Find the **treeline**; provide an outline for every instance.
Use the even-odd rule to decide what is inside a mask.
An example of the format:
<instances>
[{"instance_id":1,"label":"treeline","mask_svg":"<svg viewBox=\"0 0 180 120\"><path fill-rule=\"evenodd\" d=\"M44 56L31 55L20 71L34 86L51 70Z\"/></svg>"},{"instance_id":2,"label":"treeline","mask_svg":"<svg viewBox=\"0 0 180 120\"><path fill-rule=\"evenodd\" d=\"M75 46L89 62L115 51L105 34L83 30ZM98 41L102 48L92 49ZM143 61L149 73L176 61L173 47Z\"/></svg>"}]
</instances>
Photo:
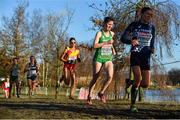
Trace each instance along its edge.
<instances>
[{"instance_id":1,"label":"treeline","mask_svg":"<svg viewBox=\"0 0 180 120\"><path fill-rule=\"evenodd\" d=\"M24 76L23 70L26 64L29 60L29 55L35 55L37 60L40 65L40 78L43 82L42 81L43 86L47 85L48 86L51 81L52 85L58 77L61 71L62 67L62 63L59 62L59 55L64 49L67 44L68 37L67 30L71 22L73 15L73 11L68 9L66 14L60 14L52 12L45 14L40 11L42 10L34 10L31 14L27 13L28 3L26 2L20 2L15 9L13 15L9 17L5 16L2 17L2 26L0 30L0 43L1 41L0 48L0 76L3 77L8 77L10 64L13 57L19 57L19 63L21 70L21 74L20 72L21 78L19 79L25 79L25 74Z\"/></svg>"}]
</instances>

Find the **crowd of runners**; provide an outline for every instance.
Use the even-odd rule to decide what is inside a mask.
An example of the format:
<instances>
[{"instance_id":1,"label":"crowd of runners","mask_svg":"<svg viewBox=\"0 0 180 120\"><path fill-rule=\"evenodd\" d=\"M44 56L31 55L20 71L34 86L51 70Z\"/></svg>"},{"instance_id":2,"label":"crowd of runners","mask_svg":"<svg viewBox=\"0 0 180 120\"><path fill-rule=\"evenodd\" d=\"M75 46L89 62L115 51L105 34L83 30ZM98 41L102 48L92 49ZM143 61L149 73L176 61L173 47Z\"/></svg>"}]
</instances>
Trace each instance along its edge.
<instances>
[{"instance_id":1,"label":"crowd of runners","mask_svg":"<svg viewBox=\"0 0 180 120\"><path fill-rule=\"evenodd\" d=\"M127 82L128 86L131 84L132 88L131 89L131 101L130 110L133 112L137 112L138 110L135 104L138 91L139 87L146 88L150 85L150 58L154 51L155 28L152 24L151 20L153 16L153 10L149 7L145 7L141 9L141 15L140 20L132 22L124 31L122 35L120 40L122 43L131 45L130 67L134 76L134 82ZM93 44L93 48L96 50L93 59L93 74L92 79L89 84L88 94L87 99L87 105L93 105L92 98L92 92L100 74L102 67L106 72L106 80L101 86L101 88L97 95L102 102L106 104L105 92L111 82L113 78L114 71L113 64L112 60L114 55L116 55L116 51L113 45L114 41L113 38L116 33L112 31L114 24L114 19L110 17L105 17L103 22L102 29L96 33L95 38ZM76 70L76 63L81 62L80 55L80 51L78 48L76 39L72 37L69 41L69 46L65 48L65 49L59 59L64 63L63 74L60 79L60 83L63 82L70 87L70 92L69 99L74 99L74 94L77 82L75 68ZM36 61L35 56L30 56L30 60L25 67L24 71L27 75L27 81L29 88L29 96L31 97L34 93L35 88L38 83L39 66L38 66ZM4 80L10 83L8 87L8 85L4 85L4 89L5 88L9 88L9 95L6 91L6 97L11 97L12 86L16 86L16 94L19 98L19 84L18 80L19 76L19 71L20 69L18 63L18 59L14 57L12 66L10 70L10 80Z\"/></svg>"}]
</instances>

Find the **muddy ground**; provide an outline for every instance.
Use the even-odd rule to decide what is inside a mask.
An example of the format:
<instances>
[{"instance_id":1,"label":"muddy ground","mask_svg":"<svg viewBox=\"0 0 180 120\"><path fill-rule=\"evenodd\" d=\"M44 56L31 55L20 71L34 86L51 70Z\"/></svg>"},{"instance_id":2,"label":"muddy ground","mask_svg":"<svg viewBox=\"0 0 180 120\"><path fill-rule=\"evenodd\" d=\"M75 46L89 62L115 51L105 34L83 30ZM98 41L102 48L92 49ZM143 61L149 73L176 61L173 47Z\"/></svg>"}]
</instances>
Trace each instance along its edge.
<instances>
[{"instance_id":1,"label":"muddy ground","mask_svg":"<svg viewBox=\"0 0 180 120\"><path fill-rule=\"evenodd\" d=\"M137 103L139 109L139 113L131 113L129 110L129 105L130 101L120 100L112 100L107 102L107 104L104 104L97 100L93 100L93 105L90 106L85 104L87 103L83 100L69 100L67 97L63 96L58 96L58 99L54 99L52 95L52 97L48 96L49 97L39 96L37 97L33 96L33 98L23 97L25 98L16 98L6 99L1 97L0 100L0 118L3 119L135 119L145 119L143 118L150 119L180 119L180 104L178 103L167 102L159 103L147 103L141 102Z\"/></svg>"}]
</instances>

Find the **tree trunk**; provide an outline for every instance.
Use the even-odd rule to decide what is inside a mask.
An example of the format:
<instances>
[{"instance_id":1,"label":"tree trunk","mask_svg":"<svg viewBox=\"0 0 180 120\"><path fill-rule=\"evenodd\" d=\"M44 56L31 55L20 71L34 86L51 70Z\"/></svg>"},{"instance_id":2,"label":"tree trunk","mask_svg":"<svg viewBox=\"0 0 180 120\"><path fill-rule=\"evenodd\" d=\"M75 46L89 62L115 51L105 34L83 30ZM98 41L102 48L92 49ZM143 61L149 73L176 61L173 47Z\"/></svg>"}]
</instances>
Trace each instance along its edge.
<instances>
[{"instance_id":1,"label":"tree trunk","mask_svg":"<svg viewBox=\"0 0 180 120\"><path fill-rule=\"evenodd\" d=\"M58 92L59 88L58 90L59 86L59 78L58 80L59 76L59 59L58 61L59 55L59 49L57 48L56 62L56 79L55 92L55 99L57 99Z\"/></svg>"},{"instance_id":2,"label":"tree trunk","mask_svg":"<svg viewBox=\"0 0 180 120\"><path fill-rule=\"evenodd\" d=\"M45 63L43 58L43 67L42 74L43 84L43 88L45 85Z\"/></svg>"},{"instance_id":3,"label":"tree trunk","mask_svg":"<svg viewBox=\"0 0 180 120\"><path fill-rule=\"evenodd\" d=\"M46 63L45 74L45 80L47 84L48 79L48 75L49 67L49 63L46 62L45 65ZM51 85L50 84L50 86L51 86Z\"/></svg>"}]
</instances>

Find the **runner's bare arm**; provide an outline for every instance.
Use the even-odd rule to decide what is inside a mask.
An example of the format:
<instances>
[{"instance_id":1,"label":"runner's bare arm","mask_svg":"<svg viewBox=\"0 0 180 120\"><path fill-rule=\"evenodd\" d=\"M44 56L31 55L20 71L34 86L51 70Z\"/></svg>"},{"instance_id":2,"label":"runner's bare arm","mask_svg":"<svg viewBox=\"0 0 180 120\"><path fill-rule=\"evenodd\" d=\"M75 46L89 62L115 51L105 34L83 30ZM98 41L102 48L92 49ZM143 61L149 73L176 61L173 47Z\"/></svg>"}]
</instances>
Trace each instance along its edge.
<instances>
[{"instance_id":1,"label":"runner's bare arm","mask_svg":"<svg viewBox=\"0 0 180 120\"><path fill-rule=\"evenodd\" d=\"M116 55L116 51L113 45L112 47L112 51L113 55Z\"/></svg>"},{"instance_id":2,"label":"runner's bare arm","mask_svg":"<svg viewBox=\"0 0 180 120\"><path fill-rule=\"evenodd\" d=\"M61 56L60 60L63 62L66 62L67 60L66 58L65 60L66 54L66 48Z\"/></svg>"},{"instance_id":3,"label":"runner's bare arm","mask_svg":"<svg viewBox=\"0 0 180 120\"><path fill-rule=\"evenodd\" d=\"M116 51L114 47L114 45L112 45L112 51L113 55L116 55ZM113 39L114 36L114 32L111 31L112 36ZM112 38L113 43L114 41Z\"/></svg>"},{"instance_id":4,"label":"runner's bare arm","mask_svg":"<svg viewBox=\"0 0 180 120\"><path fill-rule=\"evenodd\" d=\"M99 39L101 36L101 31L97 32L97 33L95 37L93 47L95 48L99 48L103 46L105 44L103 43L99 43Z\"/></svg>"}]
</instances>

